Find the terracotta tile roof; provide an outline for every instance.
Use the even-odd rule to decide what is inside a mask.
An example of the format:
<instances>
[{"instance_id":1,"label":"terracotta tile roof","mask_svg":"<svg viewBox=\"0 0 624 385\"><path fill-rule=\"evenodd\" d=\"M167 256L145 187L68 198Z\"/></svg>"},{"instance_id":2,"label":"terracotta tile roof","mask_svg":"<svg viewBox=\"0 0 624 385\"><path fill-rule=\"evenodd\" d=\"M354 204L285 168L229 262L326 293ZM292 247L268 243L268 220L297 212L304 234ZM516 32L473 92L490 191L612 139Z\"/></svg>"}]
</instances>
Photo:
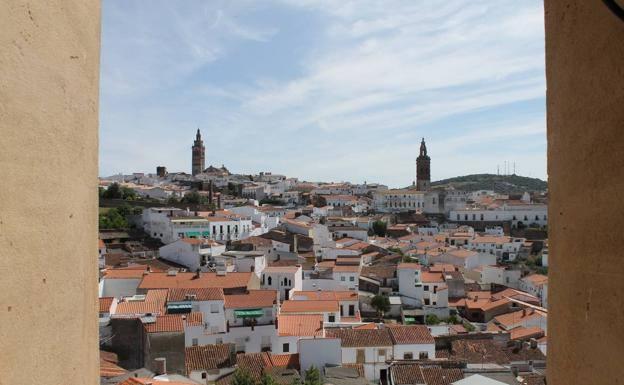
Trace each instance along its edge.
<instances>
[{"instance_id":1,"label":"terracotta tile roof","mask_svg":"<svg viewBox=\"0 0 624 385\"><path fill-rule=\"evenodd\" d=\"M340 291L298 291L293 293L292 298L300 297L304 297L308 300L326 300L349 301L358 301L358 293L355 291L342 290Z\"/></svg>"},{"instance_id":2,"label":"terracotta tile roof","mask_svg":"<svg viewBox=\"0 0 624 385\"><path fill-rule=\"evenodd\" d=\"M274 367L280 367L297 369L298 370L300 366L299 358L299 354L295 353L296 354L280 354L272 355L274 354L269 355L270 361Z\"/></svg>"},{"instance_id":3,"label":"terracotta tile roof","mask_svg":"<svg viewBox=\"0 0 624 385\"><path fill-rule=\"evenodd\" d=\"M507 236L477 236L470 242L475 243L487 243L502 244L511 242L511 237Z\"/></svg>"},{"instance_id":4,"label":"terracotta tile roof","mask_svg":"<svg viewBox=\"0 0 624 385\"><path fill-rule=\"evenodd\" d=\"M464 378L462 370L458 368L449 368L433 367L421 366L421 370L424 380L427 385L449 385Z\"/></svg>"},{"instance_id":5,"label":"terracotta tile roof","mask_svg":"<svg viewBox=\"0 0 624 385\"><path fill-rule=\"evenodd\" d=\"M100 297L99 300L99 313L109 313L112 304L114 299L114 297Z\"/></svg>"},{"instance_id":6,"label":"terracotta tile roof","mask_svg":"<svg viewBox=\"0 0 624 385\"><path fill-rule=\"evenodd\" d=\"M236 357L233 353L235 348L234 344L221 344L185 347L185 369L188 376L193 371L205 371L215 369L233 367L236 363Z\"/></svg>"},{"instance_id":7,"label":"terracotta tile roof","mask_svg":"<svg viewBox=\"0 0 624 385\"><path fill-rule=\"evenodd\" d=\"M448 250L447 253L453 256L459 257L461 258L465 258L474 256L478 254L477 252L465 249L451 249L453 250Z\"/></svg>"},{"instance_id":8,"label":"terracotta tile roof","mask_svg":"<svg viewBox=\"0 0 624 385\"><path fill-rule=\"evenodd\" d=\"M390 368L391 374L393 380L393 384L398 385L402 385L423 384L425 383L423 375L420 369L420 365L412 364L414 365L394 365Z\"/></svg>"},{"instance_id":9,"label":"terracotta tile roof","mask_svg":"<svg viewBox=\"0 0 624 385\"><path fill-rule=\"evenodd\" d=\"M360 330L373 329L377 329L377 325L374 323L365 323L367 324L358 325L360 326L355 326L354 329Z\"/></svg>"},{"instance_id":10,"label":"terracotta tile roof","mask_svg":"<svg viewBox=\"0 0 624 385\"><path fill-rule=\"evenodd\" d=\"M140 268L119 268L107 269L104 273L103 278L110 279L141 279L147 270L147 266L140 266Z\"/></svg>"},{"instance_id":11,"label":"terracotta tile roof","mask_svg":"<svg viewBox=\"0 0 624 385\"><path fill-rule=\"evenodd\" d=\"M518 311L497 316L493 320L506 328L522 322L529 319L540 317L547 317L546 313L536 311L532 309L524 309Z\"/></svg>"},{"instance_id":12,"label":"terracotta tile roof","mask_svg":"<svg viewBox=\"0 0 624 385\"><path fill-rule=\"evenodd\" d=\"M104 351L100 351L100 377L114 377L122 375L128 372L127 370L118 366L118 359L117 354L109 352Z\"/></svg>"},{"instance_id":13,"label":"terracotta tile roof","mask_svg":"<svg viewBox=\"0 0 624 385\"><path fill-rule=\"evenodd\" d=\"M422 266L420 264L416 263L399 263L397 267L397 269L413 269L420 270Z\"/></svg>"},{"instance_id":14,"label":"terracotta tile roof","mask_svg":"<svg viewBox=\"0 0 624 385\"><path fill-rule=\"evenodd\" d=\"M236 358L237 366L248 371L252 378L256 380L260 379L263 373L264 367L271 367L272 365L269 354L265 352L259 353L243 353L237 354Z\"/></svg>"},{"instance_id":15,"label":"terracotta tile roof","mask_svg":"<svg viewBox=\"0 0 624 385\"><path fill-rule=\"evenodd\" d=\"M298 336L315 337L323 335L323 315L317 314L296 315L280 314L278 317L278 335L283 336Z\"/></svg>"},{"instance_id":16,"label":"terracotta tile roof","mask_svg":"<svg viewBox=\"0 0 624 385\"><path fill-rule=\"evenodd\" d=\"M444 282L444 277L442 273L438 273L430 272L423 271L421 274L421 278L422 282L427 283L437 283Z\"/></svg>"},{"instance_id":17,"label":"terracotta tile roof","mask_svg":"<svg viewBox=\"0 0 624 385\"><path fill-rule=\"evenodd\" d=\"M337 312L339 311L339 305L338 301L332 300L287 300L282 303L281 309L281 313L314 313Z\"/></svg>"},{"instance_id":18,"label":"terracotta tile roof","mask_svg":"<svg viewBox=\"0 0 624 385\"><path fill-rule=\"evenodd\" d=\"M276 290L250 290L244 294L225 295L225 308L229 308L233 309L240 308L262 308L271 307L277 303L278 294Z\"/></svg>"},{"instance_id":19,"label":"terracotta tile roof","mask_svg":"<svg viewBox=\"0 0 624 385\"><path fill-rule=\"evenodd\" d=\"M407 326L396 326L388 327L388 330L395 344L403 345L404 344L433 344L435 343L434 339L429 330L425 325L411 325Z\"/></svg>"},{"instance_id":20,"label":"terracotta tile roof","mask_svg":"<svg viewBox=\"0 0 624 385\"><path fill-rule=\"evenodd\" d=\"M326 329L326 337L333 338L341 338L341 347L359 347L382 346L392 346L393 344L391 337L387 329Z\"/></svg>"},{"instance_id":21,"label":"terracotta tile roof","mask_svg":"<svg viewBox=\"0 0 624 385\"><path fill-rule=\"evenodd\" d=\"M184 320L189 325L203 325L203 315L199 311L187 314L170 314L157 316L155 322L151 323L144 323L145 332L150 333L175 332L184 332Z\"/></svg>"},{"instance_id":22,"label":"terracotta tile roof","mask_svg":"<svg viewBox=\"0 0 624 385\"><path fill-rule=\"evenodd\" d=\"M168 290L167 301L185 301L189 300L202 301L219 300L224 301L224 296L222 288L174 288Z\"/></svg>"},{"instance_id":23,"label":"terracotta tile roof","mask_svg":"<svg viewBox=\"0 0 624 385\"><path fill-rule=\"evenodd\" d=\"M536 286L541 286L548 283L548 277L544 275L540 274L532 274L522 278L521 279L527 282L529 282Z\"/></svg>"},{"instance_id":24,"label":"terracotta tile roof","mask_svg":"<svg viewBox=\"0 0 624 385\"><path fill-rule=\"evenodd\" d=\"M162 297L161 291L155 291L150 295L149 291L144 300L136 301L125 298L118 302L114 315L117 317L122 316L134 316L146 314L160 315L165 314L165 301Z\"/></svg>"},{"instance_id":25,"label":"terracotta tile roof","mask_svg":"<svg viewBox=\"0 0 624 385\"><path fill-rule=\"evenodd\" d=\"M450 360L460 360L469 363L495 363L501 365L508 364L513 361L545 360L545 357L539 349L532 349L524 347L519 350L513 347L509 347L504 343L489 339L471 340L459 339L452 342L451 349L444 352L440 351L441 356L446 354ZM436 357L438 357L438 351L436 351Z\"/></svg>"},{"instance_id":26,"label":"terracotta tile roof","mask_svg":"<svg viewBox=\"0 0 624 385\"><path fill-rule=\"evenodd\" d=\"M515 340L527 340L531 338L539 338L544 335L544 331L539 327L522 327L520 326L510 330L510 339Z\"/></svg>"},{"instance_id":27,"label":"terracotta tile roof","mask_svg":"<svg viewBox=\"0 0 624 385\"><path fill-rule=\"evenodd\" d=\"M540 299L530 294L516 289L508 288L504 290L496 293L494 293L490 296L495 299L499 299L507 297L536 305L540 305Z\"/></svg>"},{"instance_id":28,"label":"terracotta tile roof","mask_svg":"<svg viewBox=\"0 0 624 385\"><path fill-rule=\"evenodd\" d=\"M428 269L432 272L454 272L456 271L456 267L454 265L450 264L439 263L435 263Z\"/></svg>"},{"instance_id":29,"label":"terracotta tile roof","mask_svg":"<svg viewBox=\"0 0 624 385\"><path fill-rule=\"evenodd\" d=\"M364 266L360 274L363 276L369 277L375 279L390 279L396 277L397 265L391 264L393 265L380 265Z\"/></svg>"},{"instance_id":30,"label":"terracotta tile roof","mask_svg":"<svg viewBox=\"0 0 624 385\"><path fill-rule=\"evenodd\" d=\"M361 316L359 311L358 310L355 314L355 316L341 316L341 322L350 323L357 323L361 322Z\"/></svg>"},{"instance_id":31,"label":"terracotta tile roof","mask_svg":"<svg viewBox=\"0 0 624 385\"><path fill-rule=\"evenodd\" d=\"M166 273L156 273L152 272L144 276L138 287L140 289L158 289L181 288L221 288L225 289L240 288L246 288L251 279L253 273L242 272L228 273L225 275L218 275L215 273L202 273L199 278L196 273L186 272L179 272L175 275L169 275Z\"/></svg>"}]
</instances>

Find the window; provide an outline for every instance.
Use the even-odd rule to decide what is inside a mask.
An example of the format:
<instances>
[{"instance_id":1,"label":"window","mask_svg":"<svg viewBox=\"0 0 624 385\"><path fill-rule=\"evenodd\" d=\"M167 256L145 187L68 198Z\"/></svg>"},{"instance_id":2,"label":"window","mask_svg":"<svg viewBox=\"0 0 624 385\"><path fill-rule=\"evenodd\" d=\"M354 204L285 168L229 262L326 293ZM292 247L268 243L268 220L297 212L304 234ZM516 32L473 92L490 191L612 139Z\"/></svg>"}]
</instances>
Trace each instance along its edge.
<instances>
[{"instance_id":1,"label":"window","mask_svg":"<svg viewBox=\"0 0 624 385\"><path fill-rule=\"evenodd\" d=\"M405 352L403 355L403 359L406 360L412 360L413 358L413 353L411 352Z\"/></svg>"},{"instance_id":2,"label":"window","mask_svg":"<svg viewBox=\"0 0 624 385\"><path fill-rule=\"evenodd\" d=\"M424 285L423 290L425 291L429 291L429 286L428 285Z\"/></svg>"},{"instance_id":3,"label":"window","mask_svg":"<svg viewBox=\"0 0 624 385\"><path fill-rule=\"evenodd\" d=\"M354 276L350 276L349 279L351 282L354 282L355 278Z\"/></svg>"},{"instance_id":4,"label":"window","mask_svg":"<svg viewBox=\"0 0 624 385\"><path fill-rule=\"evenodd\" d=\"M378 352L378 356L381 357L385 357L386 355L386 349L379 349Z\"/></svg>"},{"instance_id":5,"label":"window","mask_svg":"<svg viewBox=\"0 0 624 385\"><path fill-rule=\"evenodd\" d=\"M339 277L341 278L341 281L345 281L345 277L343 276Z\"/></svg>"},{"instance_id":6,"label":"window","mask_svg":"<svg viewBox=\"0 0 624 385\"><path fill-rule=\"evenodd\" d=\"M420 352L419 355L419 359L428 359L428 352Z\"/></svg>"},{"instance_id":7,"label":"window","mask_svg":"<svg viewBox=\"0 0 624 385\"><path fill-rule=\"evenodd\" d=\"M282 349L283 353L289 353L290 349L289 351L289 343L284 343Z\"/></svg>"},{"instance_id":8,"label":"window","mask_svg":"<svg viewBox=\"0 0 624 385\"><path fill-rule=\"evenodd\" d=\"M355 306L353 305L349 305L349 309L348 312L349 316L354 316L355 314Z\"/></svg>"},{"instance_id":9,"label":"window","mask_svg":"<svg viewBox=\"0 0 624 385\"><path fill-rule=\"evenodd\" d=\"M364 363L365 361L365 350L363 349L358 349L356 352L356 363Z\"/></svg>"},{"instance_id":10,"label":"window","mask_svg":"<svg viewBox=\"0 0 624 385\"><path fill-rule=\"evenodd\" d=\"M460 214L457 214L457 219L459 222L460 218Z\"/></svg>"},{"instance_id":11,"label":"window","mask_svg":"<svg viewBox=\"0 0 624 385\"><path fill-rule=\"evenodd\" d=\"M221 344L223 343L223 339L221 338L216 338L215 343L217 344Z\"/></svg>"},{"instance_id":12,"label":"window","mask_svg":"<svg viewBox=\"0 0 624 385\"><path fill-rule=\"evenodd\" d=\"M210 304L210 312L213 313L219 313L219 304Z\"/></svg>"},{"instance_id":13,"label":"window","mask_svg":"<svg viewBox=\"0 0 624 385\"><path fill-rule=\"evenodd\" d=\"M196 338L192 338L192 346L197 346L198 344L198 339Z\"/></svg>"},{"instance_id":14,"label":"window","mask_svg":"<svg viewBox=\"0 0 624 385\"><path fill-rule=\"evenodd\" d=\"M424 301L424 305L428 305L430 304L430 300L427 298L425 298Z\"/></svg>"},{"instance_id":15,"label":"window","mask_svg":"<svg viewBox=\"0 0 624 385\"><path fill-rule=\"evenodd\" d=\"M335 322L335 316L336 315L332 314L328 316L328 321L331 322Z\"/></svg>"},{"instance_id":16,"label":"window","mask_svg":"<svg viewBox=\"0 0 624 385\"><path fill-rule=\"evenodd\" d=\"M269 286L273 285L272 284L272 277L269 276L267 280Z\"/></svg>"},{"instance_id":17,"label":"window","mask_svg":"<svg viewBox=\"0 0 624 385\"><path fill-rule=\"evenodd\" d=\"M201 378L204 379L208 378L207 377L207 373L206 372L202 372Z\"/></svg>"}]
</instances>

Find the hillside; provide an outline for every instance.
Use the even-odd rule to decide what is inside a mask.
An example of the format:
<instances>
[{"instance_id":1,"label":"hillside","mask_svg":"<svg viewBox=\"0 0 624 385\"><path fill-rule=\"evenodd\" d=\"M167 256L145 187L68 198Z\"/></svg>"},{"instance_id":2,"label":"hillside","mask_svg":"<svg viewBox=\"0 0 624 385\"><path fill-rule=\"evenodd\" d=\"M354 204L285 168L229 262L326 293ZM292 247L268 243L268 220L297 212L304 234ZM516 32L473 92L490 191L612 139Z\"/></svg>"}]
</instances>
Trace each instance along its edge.
<instances>
[{"instance_id":1,"label":"hillside","mask_svg":"<svg viewBox=\"0 0 624 385\"><path fill-rule=\"evenodd\" d=\"M515 175L507 175L507 176L491 174L474 174L472 175L461 176L432 182L432 187L447 187L451 186L459 190L469 191L486 190L492 190L498 193L510 193L515 194L522 193L526 191L547 191L547 182L537 178L532 178Z\"/></svg>"}]
</instances>

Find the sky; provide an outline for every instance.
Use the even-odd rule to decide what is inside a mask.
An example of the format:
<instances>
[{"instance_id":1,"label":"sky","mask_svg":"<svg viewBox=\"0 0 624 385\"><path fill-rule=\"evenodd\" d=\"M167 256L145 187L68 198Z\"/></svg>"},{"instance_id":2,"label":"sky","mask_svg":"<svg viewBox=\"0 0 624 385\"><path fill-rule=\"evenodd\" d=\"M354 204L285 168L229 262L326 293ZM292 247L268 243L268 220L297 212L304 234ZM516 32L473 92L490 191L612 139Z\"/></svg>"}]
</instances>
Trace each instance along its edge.
<instances>
[{"instance_id":1,"label":"sky","mask_svg":"<svg viewBox=\"0 0 624 385\"><path fill-rule=\"evenodd\" d=\"M546 179L545 86L543 6L541 0L440 1L422 0L339 0L228 0L103 0L100 113L100 175L156 171L157 166L166 166L169 171L191 172L191 148L197 128L201 129L206 149L206 165L225 166L233 173L247 174L268 171L310 181L380 182L393 187L408 186L415 178L415 162L422 136L427 143L433 181L466 174L503 172L505 161L516 165L516 174Z\"/></svg>"}]
</instances>

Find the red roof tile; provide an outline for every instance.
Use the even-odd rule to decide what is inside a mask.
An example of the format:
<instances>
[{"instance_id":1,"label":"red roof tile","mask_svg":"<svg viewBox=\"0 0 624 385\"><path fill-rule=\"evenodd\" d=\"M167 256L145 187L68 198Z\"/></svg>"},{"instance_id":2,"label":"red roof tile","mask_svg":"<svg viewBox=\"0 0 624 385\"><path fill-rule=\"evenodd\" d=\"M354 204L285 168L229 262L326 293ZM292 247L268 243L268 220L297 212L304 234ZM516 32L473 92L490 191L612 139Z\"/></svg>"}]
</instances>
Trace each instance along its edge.
<instances>
[{"instance_id":1,"label":"red roof tile","mask_svg":"<svg viewBox=\"0 0 624 385\"><path fill-rule=\"evenodd\" d=\"M319 336L323 336L323 315L318 314L296 315L280 314L278 317L278 334L281 336L307 336L305 337Z\"/></svg>"},{"instance_id":2,"label":"red roof tile","mask_svg":"<svg viewBox=\"0 0 624 385\"><path fill-rule=\"evenodd\" d=\"M239 308L262 308L271 307L276 304L278 300L277 291L275 290L250 290L244 294L225 295L225 308L229 308L234 309Z\"/></svg>"}]
</instances>

